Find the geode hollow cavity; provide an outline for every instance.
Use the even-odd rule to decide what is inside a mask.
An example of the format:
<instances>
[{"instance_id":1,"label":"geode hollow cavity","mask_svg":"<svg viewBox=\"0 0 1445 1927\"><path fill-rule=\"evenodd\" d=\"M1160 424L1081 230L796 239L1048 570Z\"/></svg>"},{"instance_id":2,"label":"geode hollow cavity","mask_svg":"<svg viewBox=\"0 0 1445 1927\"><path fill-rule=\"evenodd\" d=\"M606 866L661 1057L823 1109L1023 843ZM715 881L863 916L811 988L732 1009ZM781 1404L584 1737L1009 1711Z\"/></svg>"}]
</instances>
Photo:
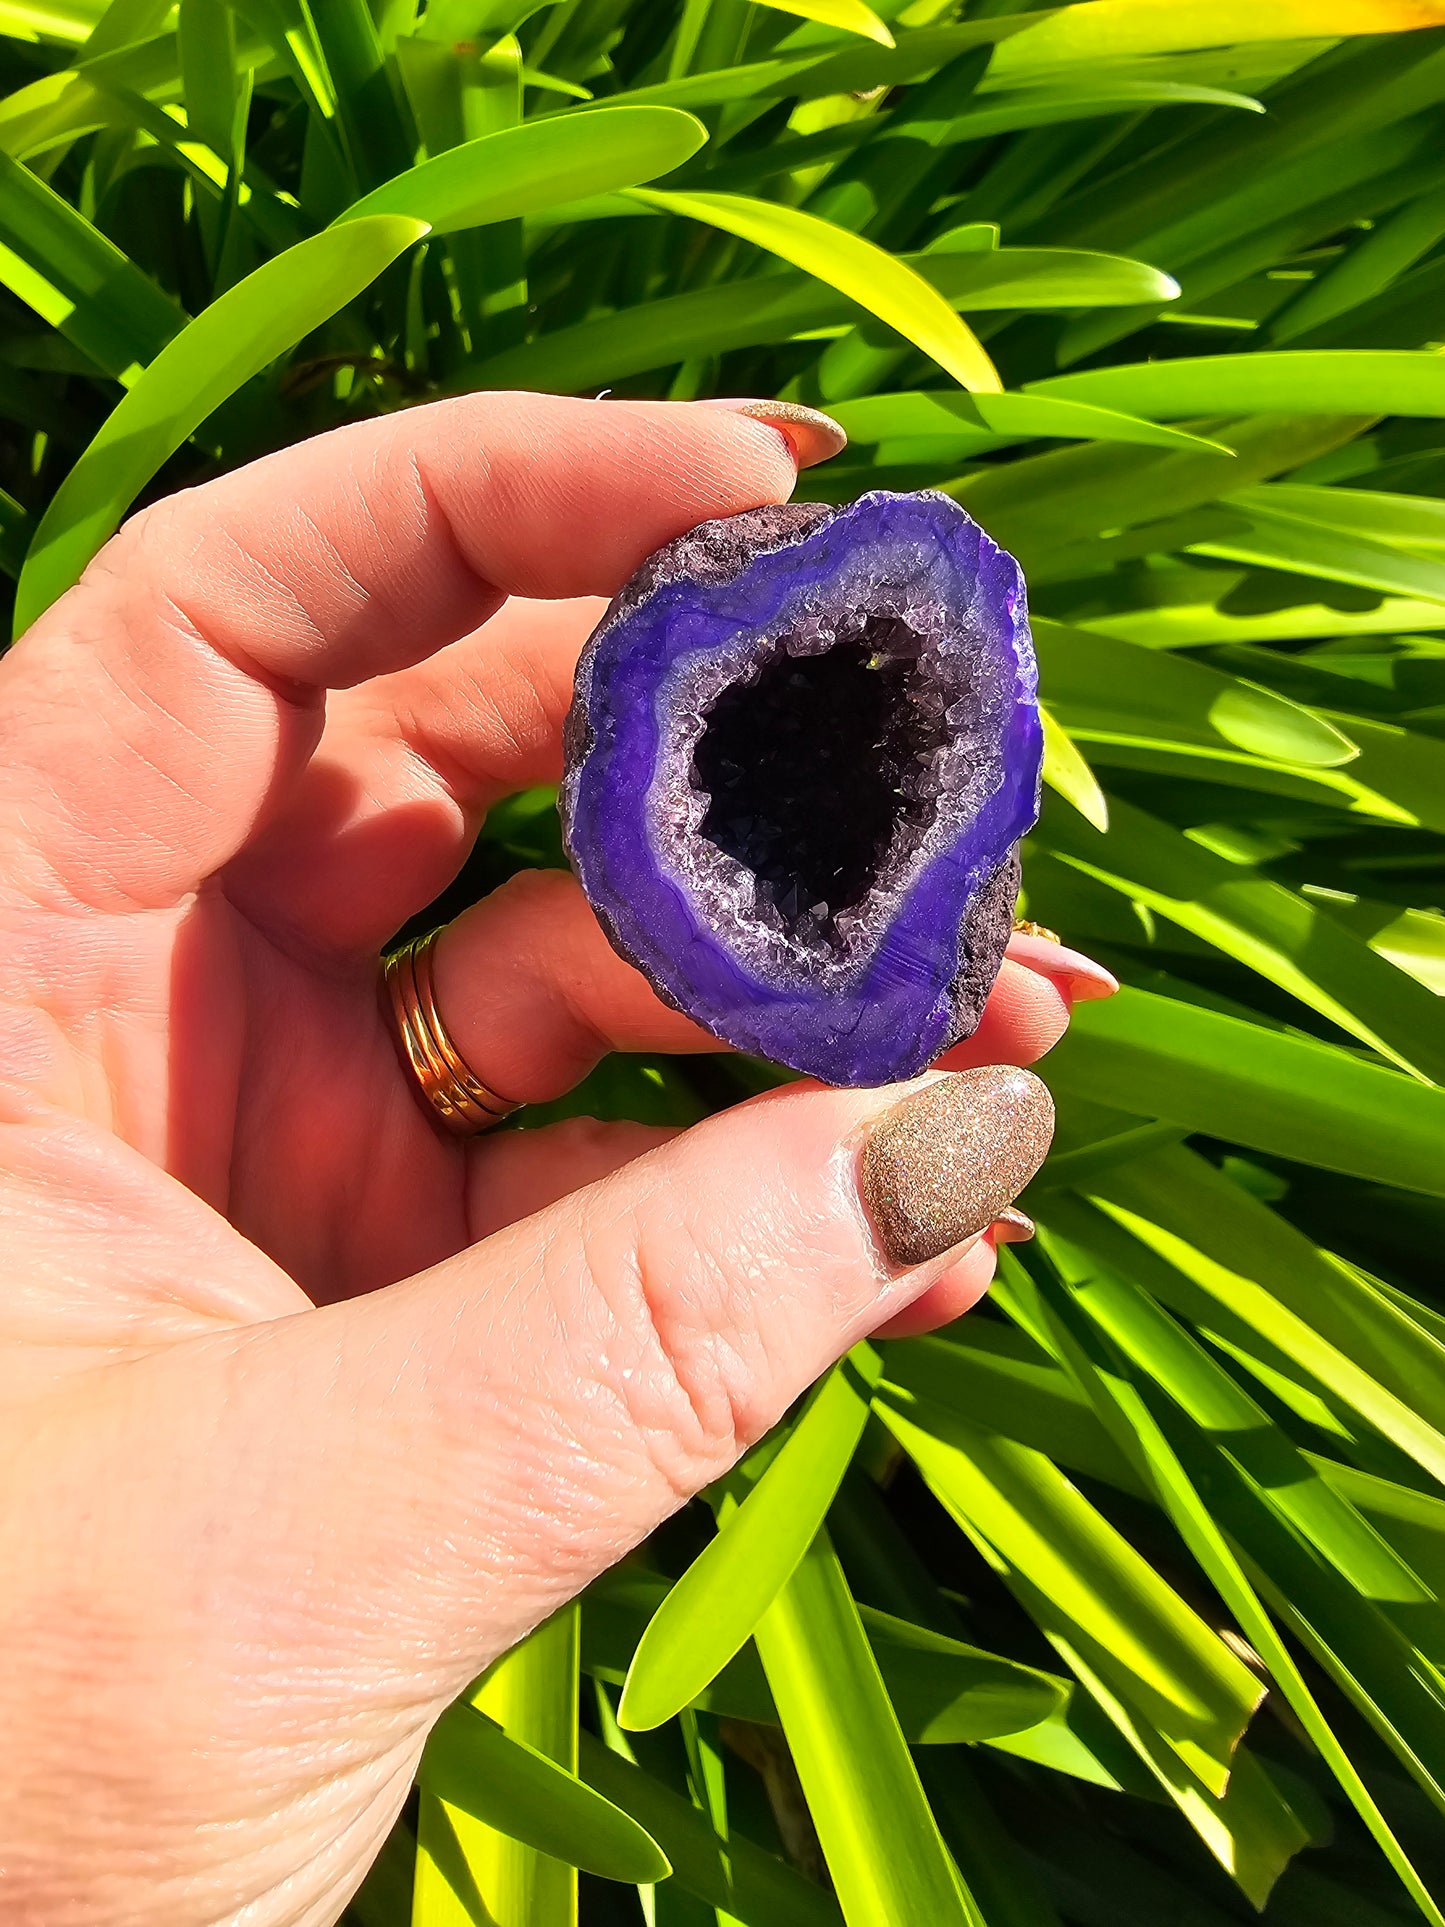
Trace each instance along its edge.
<instances>
[{"instance_id":1,"label":"geode hollow cavity","mask_svg":"<svg viewBox=\"0 0 1445 1927\"><path fill-rule=\"evenodd\" d=\"M806 503L766 508L703 524L649 557L616 598L581 656L567 729L561 807L568 857L613 944L669 1002L726 1042L838 1085L872 1085L912 1076L975 1028L1008 940L1018 885L1017 842L1036 819L1043 748L1024 586L1018 565L945 495L877 492L840 509Z\"/></svg>"}]
</instances>

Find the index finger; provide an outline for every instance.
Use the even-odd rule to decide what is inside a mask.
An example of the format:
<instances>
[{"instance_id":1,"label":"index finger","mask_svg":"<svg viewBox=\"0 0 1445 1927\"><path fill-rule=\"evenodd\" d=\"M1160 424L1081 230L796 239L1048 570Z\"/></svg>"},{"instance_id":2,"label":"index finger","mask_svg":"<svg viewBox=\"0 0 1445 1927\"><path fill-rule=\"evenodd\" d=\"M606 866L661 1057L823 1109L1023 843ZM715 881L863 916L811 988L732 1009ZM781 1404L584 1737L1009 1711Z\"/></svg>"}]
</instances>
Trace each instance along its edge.
<instances>
[{"instance_id":1,"label":"index finger","mask_svg":"<svg viewBox=\"0 0 1445 1927\"><path fill-rule=\"evenodd\" d=\"M613 593L649 552L700 521L788 498L796 476L793 445L778 428L743 412L684 404L579 401L532 394L478 394L335 431L158 504L131 521L0 665L0 799L9 822L25 825L12 858L98 908L175 904L242 847L261 816L284 795L314 749L326 693L417 661L482 623L509 594L560 597Z\"/></svg>"}]
</instances>

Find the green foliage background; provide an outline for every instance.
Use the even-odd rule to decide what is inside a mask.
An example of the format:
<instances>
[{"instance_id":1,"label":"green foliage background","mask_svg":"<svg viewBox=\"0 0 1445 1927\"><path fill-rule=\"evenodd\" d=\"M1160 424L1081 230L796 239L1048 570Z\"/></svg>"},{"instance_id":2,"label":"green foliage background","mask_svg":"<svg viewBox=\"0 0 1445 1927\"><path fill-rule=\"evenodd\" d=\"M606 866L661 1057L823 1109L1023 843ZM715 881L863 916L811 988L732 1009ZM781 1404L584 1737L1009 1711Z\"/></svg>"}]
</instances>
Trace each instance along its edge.
<instances>
[{"instance_id":1,"label":"green foliage background","mask_svg":"<svg viewBox=\"0 0 1445 1927\"><path fill-rule=\"evenodd\" d=\"M997 0L457 0L0 0L6 97L0 103L0 554L24 621L64 588L132 503L355 416L479 386L650 395L785 395L832 408L853 444L801 491L842 500L870 487L943 486L1021 558L1029 574L1051 727L1048 806L1026 853L1027 910L1112 965L1127 989L1085 1008L1044 1069L1061 1109L1056 1150L1025 1200L1042 1227L979 1311L941 1336L860 1349L738 1474L499 1666L438 1728L419 1793L350 1912L360 1927L560 1927L581 1920L726 1927L1220 1927L1255 1915L1291 1927L1441 1923L1445 1884L1445 1316L1438 1263L1445 1229L1445 322L1445 6L1436 0L1097 0L1040 14ZM564 1109L689 1121L767 1077L745 1062L611 1060ZM494 813L459 892L559 854L550 796L530 794Z\"/></svg>"}]
</instances>

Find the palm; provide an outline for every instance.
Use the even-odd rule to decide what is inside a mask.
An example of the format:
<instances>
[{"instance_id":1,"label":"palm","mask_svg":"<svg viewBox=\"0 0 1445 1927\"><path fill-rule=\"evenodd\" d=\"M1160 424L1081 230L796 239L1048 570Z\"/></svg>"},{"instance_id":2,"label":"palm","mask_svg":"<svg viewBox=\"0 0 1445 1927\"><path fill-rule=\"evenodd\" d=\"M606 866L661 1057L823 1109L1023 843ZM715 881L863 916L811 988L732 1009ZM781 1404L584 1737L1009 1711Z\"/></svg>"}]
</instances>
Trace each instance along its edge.
<instances>
[{"instance_id":1,"label":"palm","mask_svg":"<svg viewBox=\"0 0 1445 1927\"><path fill-rule=\"evenodd\" d=\"M208 1144L205 1195L222 1198L232 1223L292 1275L315 1301L324 1302L387 1284L451 1255L469 1241L468 1194L480 1150L440 1139L402 1081L395 1044L383 1024L374 956L343 963L292 955L221 897L198 909L196 945L222 961L226 989L199 987L192 1020L197 1037L210 1033L225 1057L212 1065L209 1086L236 1090L231 1112L210 1119L205 1092L192 1086L171 1100L171 1127L180 1143ZM194 1064L194 1039L175 1036L192 1001L183 994L173 1002L171 1039Z\"/></svg>"},{"instance_id":2,"label":"palm","mask_svg":"<svg viewBox=\"0 0 1445 1927\"><path fill-rule=\"evenodd\" d=\"M900 1277L884 1263L849 1173L879 1094L798 1091L701 1127L648 1161L630 1162L664 1133L585 1121L458 1144L439 1137L410 1089L379 1001L378 950L455 876L492 801L555 776L573 666L598 604L653 546L702 518L786 496L794 465L772 429L695 409L481 397L311 443L140 516L0 666L0 1203L9 1287L0 1314L0 1457L27 1468L0 1523L0 1563L18 1576L3 1619L25 1802L12 1838L40 1844L17 1878L25 1919L332 1920L404 1798L428 1724L467 1679L727 1466L844 1348L891 1316L946 1319L981 1292L993 1265L986 1237ZM567 1092L607 1049L694 1050L708 1043L611 951L570 875L520 874L451 924L434 951L436 993L459 1051L500 1093L531 1103ZM1047 1048L1066 1022L1069 971L1007 964L968 1058L1023 1063ZM53 1787L70 1784L63 1854L53 1853Z\"/></svg>"},{"instance_id":3,"label":"palm","mask_svg":"<svg viewBox=\"0 0 1445 1927\"><path fill-rule=\"evenodd\" d=\"M43 861L85 910L86 942L77 946L43 899L20 904L19 995L63 1019L46 1034L42 1086L189 1187L190 1201L160 1187L150 1208L185 1215L200 1197L314 1302L350 1297L433 1264L656 1142L640 1127L502 1134L464 1149L439 1137L406 1084L378 997L378 950L458 872L488 806L515 789L556 778L575 656L604 604L586 591L616 584L651 540L699 513L691 477L677 484L686 506L658 504L658 463L679 468L678 421L710 445L705 412L616 409L590 415L591 471L520 536L499 532L476 498L512 463L529 479L537 441L531 428L494 447L489 478L458 465L440 408L385 425L351 471L337 454L353 431L304 445L137 519L6 663L16 819L37 816L36 791L60 795ZM524 1103L559 1097L608 1049L694 1050L712 1045L611 952L570 877L526 874L451 925L436 957L437 987L456 1045L492 1087ZM1043 977L1007 967L983 1027L959 1061L1030 1061L1060 1033L1067 1003ZM758 471L792 471L774 430L740 422L749 438L736 505L759 499ZM540 582L563 599L533 602L490 586L496 575ZM574 528L587 527L601 553L571 552ZM314 556L316 502L332 523ZM530 400L533 416L571 406ZM372 583L358 616L357 582Z\"/></svg>"},{"instance_id":4,"label":"palm","mask_svg":"<svg viewBox=\"0 0 1445 1927\"><path fill-rule=\"evenodd\" d=\"M625 1126L607 1151L587 1128L542 1133L534 1155L510 1138L465 1145L440 1137L406 1082L379 992L378 946L452 879L490 799L554 774L572 659L603 605L591 599L542 606L515 600L488 626L421 666L330 697L316 754L292 772L253 837L185 902L158 914L113 913L84 957L52 956L64 1000L91 1011L122 1002L124 1049L107 1033L73 1029L51 1072L62 1085L107 1096L86 1109L210 1204L319 1303L355 1295L432 1265L515 1216L567 1191L657 1134ZM559 1095L610 1041L636 1046L709 1048L710 1041L656 1002L640 978L611 954L569 878L524 877L450 932L451 967L466 987L458 1007L460 1040L493 1051L498 1086L533 1100ZM483 679L500 649L527 665L536 718L496 717L480 739L468 724L495 699ZM210 771L199 768L180 809L201 814L209 805ZM160 1186L152 1210L175 1209L174 1192ZM464 762L449 738L469 735ZM399 769L412 794L396 797ZM552 960L534 971L538 947ZM40 980L41 1003L57 987Z\"/></svg>"}]
</instances>

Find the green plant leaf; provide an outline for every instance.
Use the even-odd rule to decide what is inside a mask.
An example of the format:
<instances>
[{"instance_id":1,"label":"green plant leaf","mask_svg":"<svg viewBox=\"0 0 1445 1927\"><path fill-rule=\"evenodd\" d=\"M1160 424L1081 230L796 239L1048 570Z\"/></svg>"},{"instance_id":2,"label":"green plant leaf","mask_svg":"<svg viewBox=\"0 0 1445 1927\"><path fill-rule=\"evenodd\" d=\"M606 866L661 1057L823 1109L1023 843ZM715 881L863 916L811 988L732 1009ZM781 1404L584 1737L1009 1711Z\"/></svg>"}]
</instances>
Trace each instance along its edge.
<instances>
[{"instance_id":1,"label":"green plant leaf","mask_svg":"<svg viewBox=\"0 0 1445 1927\"><path fill-rule=\"evenodd\" d=\"M1034 615L1032 625L1046 694L1072 728L1090 737L1128 736L1135 739L1234 747L1266 759L1313 767L1338 767L1358 758L1358 748L1339 727L1306 707L1259 686L1182 657L1148 650Z\"/></svg>"},{"instance_id":2,"label":"green plant leaf","mask_svg":"<svg viewBox=\"0 0 1445 1927\"><path fill-rule=\"evenodd\" d=\"M1081 401L1155 419L1247 413L1331 414L1341 413L1445 416L1445 355L1414 351L1352 350L1296 350L1180 359L1089 370L1028 383L1025 392Z\"/></svg>"},{"instance_id":3,"label":"green plant leaf","mask_svg":"<svg viewBox=\"0 0 1445 1927\"><path fill-rule=\"evenodd\" d=\"M1239 1326L1259 1334L1290 1371L1303 1371L1333 1398L1352 1408L1437 1479L1445 1480L1445 1349L1379 1292L1316 1249L1278 1216L1182 1146L1154 1153L1098 1179L1092 1195L1144 1245L1238 1321L1230 1336L1242 1336ZM1157 1269L1151 1274L1169 1299L1172 1283ZM1191 1308L1206 1324L1214 1314L1191 1303Z\"/></svg>"},{"instance_id":4,"label":"green plant leaf","mask_svg":"<svg viewBox=\"0 0 1445 1927\"><path fill-rule=\"evenodd\" d=\"M988 1432L950 1411L916 1399L883 1408L885 1419L945 1508L978 1540L991 1547L1002 1575L1096 1696L1140 1735L1151 1731L1160 1737L1188 1778L1217 1800L1226 1792L1235 1748L1262 1694L1249 1672L1101 1514L1039 1452Z\"/></svg>"},{"instance_id":5,"label":"green plant leaf","mask_svg":"<svg viewBox=\"0 0 1445 1927\"><path fill-rule=\"evenodd\" d=\"M1085 1397L1044 1348L1019 1329L1003 1323L967 1320L948 1328L945 1335L892 1343L887 1350L885 1387L899 1395L899 1410L935 1407L1048 1455L1060 1464L1141 1496L1148 1492L1127 1455L1121 1454Z\"/></svg>"},{"instance_id":6,"label":"green plant leaf","mask_svg":"<svg viewBox=\"0 0 1445 1927\"><path fill-rule=\"evenodd\" d=\"M1108 1001L1076 1006L1069 1034L1048 1057L1048 1081L1120 1107L1323 1167L1445 1197L1445 1093L1335 1048L1140 989L1126 988Z\"/></svg>"},{"instance_id":7,"label":"green plant leaf","mask_svg":"<svg viewBox=\"0 0 1445 1927\"><path fill-rule=\"evenodd\" d=\"M1402 974L1329 914L1327 908L1200 846L1127 802L1116 803L1108 837L1092 834L1068 814L1046 810L1039 840L1057 855L1245 964L1402 1068L1437 1082L1445 1081L1445 1012L1433 995Z\"/></svg>"},{"instance_id":8,"label":"green plant leaf","mask_svg":"<svg viewBox=\"0 0 1445 1927\"><path fill-rule=\"evenodd\" d=\"M125 254L28 169L0 153L0 281L103 371L128 386L184 325L185 313L142 273Z\"/></svg>"},{"instance_id":9,"label":"green plant leaf","mask_svg":"<svg viewBox=\"0 0 1445 1927\"><path fill-rule=\"evenodd\" d=\"M1061 1719L1068 1703L1068 1685L1054 1675L1006 1659L877 1608L862 1605L860 1616L903 1733L910 1745L948 1745L1000 1740ZM583 1668L610 1684L621 1684L650 1622L669 1595L666 1582L651 1574L627 1570L599 1581L585 1596L583 1619ZM694 1699L693 1707L725 1718L776 1725L780 1718L755 1649L746 1645Z\"/></svg>"},{"instance_id":10,"label":"green plant leaf","mask_svg":"<svg viewBox=\"0 0 1445 1927\"><path fill-rule=\"evenodd\" d=\"M573 1605L556 1614L492 1667L470 1693L470 1705L453 1706L434 1731L420 1771L420 1819L413 1900L413 1927L494 1927L499 1921L521 1927L572 1927L577 1919L577 1855L599 1856L599 1871L625 1869L614 1877L651 1879L667 1859L650 1836L610 1803L596 1804L578 1778L578 1612Z\"/></svg>"},{"instance_id":11,"label":"green plant leaf","mask_svg":"<svg viewBox=\"0 0 1445 1927\"><path fill-rule=\"evenodd\" d=\"M1396 545L1409 552L1430 554L1445 548L1445 502L1428 496L1389 493L1385 491L1280 483L1244 490L1227 499L1247 509L1256 509Z\"/></svg>"},{"instance_id":12,"label":"green plant leaf","mask_svg":"<svg viewBox=\"0 0 1445 1927\"><path fill-rule=\"evenodd\" d=\"M609 192L671 171L697 151L707 139L706 130L694 117L671 108L643 106L573 114L502 130L454 147L385 182L346 209L342 222L386 216L422 220L439 234L514 219L576 198L581 192Z\"/></svg>"},{"instance_id":13,"label":"green plant leaf","mask_svg":"<svg viewBox=\"0 0 1445 1927\"><path fill-rule=\"evenodd\" d=\"M867 304L799 272L781 272L673 295L557 330L526 346L484 360L468 374L488 387L519 383L564 391L618 378L694 355L789 339L814 329L855 324L866 316ZM1133 302L1175 285L1142 264L1116 257L1059 249L1001 250L967 254L918 253L900 258L961 310L972 312L1017 307L1070 307ZM637 211L640 202L618 195L604 206L612 213ZM597 219L604 207L589 201L584 212ZM1005 399L973 395L973 401Z\"/></svg>"},{"instance_id":14,"label":"green plant leaf","mask_svg":"<svg viewBox=\"0 0 1445 1927\"><path fill-rule=\"evenodd\" d=\"M1274 513L1260 504L1258 493L1247 508L1225 497L1230 507L1239 510L1239 519L1217 536L1187 545L1191 552L1304 574L1317 579L1352 583L1387 593L1445 603L1445 562L1427 557L1417 557L1363 535L1320 526L1292 516Z\"/></svg>"},{"instance_id":15,"label":"green plant leaf","mask_svg":"<svg viewBox=\"0 0 1445 1927\"><path fill-rule=\"evenodd\" d=\"M901 394L879 394L839 402L830 410L846 429L851 442L865 444L908 437L948 439L970 429L1010 438L1051 437L1140 443L1158 446L1201 446L1200 438L1113 411L1016 393L971 395L948 391L920 391Z\"/></svg>"},{"instance_id":16,"label":"green plant leaf","mask_svg":"<svg viewBox=\"0 0 1445 1927\"><path fill-rule=\"evenodd\" d=\"M5 0L0 9L0 34L17 40L77 45L83 44L93 30L102 9L102 0L90 4L85 0L13 0Z\"/></svg>"},{"instance_id":17,"label":"green plant leaf","mask_svg":"<svg viewBox=\"0 0 1445 1927\"><path fill-rule=\"evenodd\" d=\"M156 356L111 415L55 494L36 532L16 591L17 634L78 578L83 567L118 525L127 507L156 471L222 401L366 287L392 260L426 232L425 224L398 216L351 223L302 243L258 269L193 320Z\"/></svg>"},{"instance_id":18,"label":"green plant leaf","mask_svg":"<svg viewBox=\"0 0 1445 1927\"><path fill-rule=\"evenodd\" d=\"M1119 1441L1154 1482L1160 1499L1279 1681L1299 1717L1428 1921L1441 1927L1441 1915L1310 1691L1223 1533L1187 1475L1146 1390L1103 1363L1072 1335L1069 1305L1056 1295L1050 1304L1053 1326L1064 1338L1069 1361ZM1162 1342L1196 1395L1204 1386L1204 1409L1212 1418L1229 1409L1221 1430L1237 1432L1240 1420L1252 1418L1248 1401L1239 1401L1224 1373L1210 1371L1204 1354L1175 1335L1140 1295L1109 1289L1110 1280L1087 1264L1083 1275L1099 1286L1088 1307L1138 1360L1141 1350L1147 1362L1145 1386L1157 1377ZM1267 1894L1243 1883L1258 1906ZM1270 1470L1268 1490L1275 1486L1280 1472L1277 1462ZM1392 1572L1384 1582L1393 1589L1402 1583Z\"/></svg>"},{"instance_id":19,"label":"green plant leaf","mask_svg":"<svg viewBox=\"0 0 1445 1927\"><path fill-rule=\"evenodd\" d=\"M852 299L935 360L966 389L986 393L999 391L1003 385L979 342L936 290L907 264L862 238L803 211L734 195L633 190L633 199L710 224L793 262Z\"/></svg>"},{"instance_id":20,"label":"green plant leaf","mask_svg":"<svg viewBox=\"0 0 1445 1927\"><path fill-rule=\"evenodd\" d=\"M918 1922L982 1927L981 1919L938 1832L840 1567L825 1534L820 1535L756 1629L758 1648L848 1927L911 1927Z\"/></svg>"},{"instance_id":21,"label":"green plant leaf","mask_svg":"<svg viewBox=\"0 0 1445 1927\"><path fill-rule=\"evenodd\" d=\"M531 1848L606 1879L646 1884L664 1879L671 1870L665 1854L637 1822L540 1751L508 1735L501 1726L472 1707L460 1702L444 1714L429 1738L420 1776L423 1791Z\"/></svg>"},{"instance_id":22,"label":"green plant leaf","mask_svg":"<svg viewBox=\"0 0 1445 1927\"><path fill-rule=\"evenodd\" d=\"M1075 808L1098 832L1107 833L1109 826L1109 806L1098 781L1081 751L1047 706L1040 705L1040 718L1043 728L1044 749L1043 780Z\"/></svg>"},{"instance_id":23,"label":"green plant leaf","mask_svg":"<svg viewBox=\"0 0 1445 1927\"><path fill-rule=\"evenodd\" d=\"M883 20L861 0L755 0L760 4L833 28L862 36L890 48L894 45L894 37Z\"/></svg>"},{"instance_id":24,"label":"green plant leaf","mask_svg":"<svg viewBox=\"0 0 1445 1927\"><path fill-rule=\"evenodd\" d=\"M859 1372L877 1368L845 1361L830 1372L753 1490L737 1508L724 1516L718 1533L675 1586L650 1621L630 1667L618 1714L620 1725L638 1730L657 1726L694 1700L741 1648L805 1554L824 1517L861 1436L868 1413L869 1387Z\"/></svg>"},{"instance_id":25,"label":"green plant leaf","mask_svg":"<svg viewBox=\"0 0 1445 1927\"><path fill-rule=\"evenodd\" d=\"M580 1770L583 1778L641 1825L661 1844L673 1868L673 1881L747 1927L840 1927L842 1917L832 1896L741 1834L720 1842L707 1818L692 1801L673 1792L658 1778L629 1762L585 1731L580 1736Z\"/></svg>"}]
</instances>

